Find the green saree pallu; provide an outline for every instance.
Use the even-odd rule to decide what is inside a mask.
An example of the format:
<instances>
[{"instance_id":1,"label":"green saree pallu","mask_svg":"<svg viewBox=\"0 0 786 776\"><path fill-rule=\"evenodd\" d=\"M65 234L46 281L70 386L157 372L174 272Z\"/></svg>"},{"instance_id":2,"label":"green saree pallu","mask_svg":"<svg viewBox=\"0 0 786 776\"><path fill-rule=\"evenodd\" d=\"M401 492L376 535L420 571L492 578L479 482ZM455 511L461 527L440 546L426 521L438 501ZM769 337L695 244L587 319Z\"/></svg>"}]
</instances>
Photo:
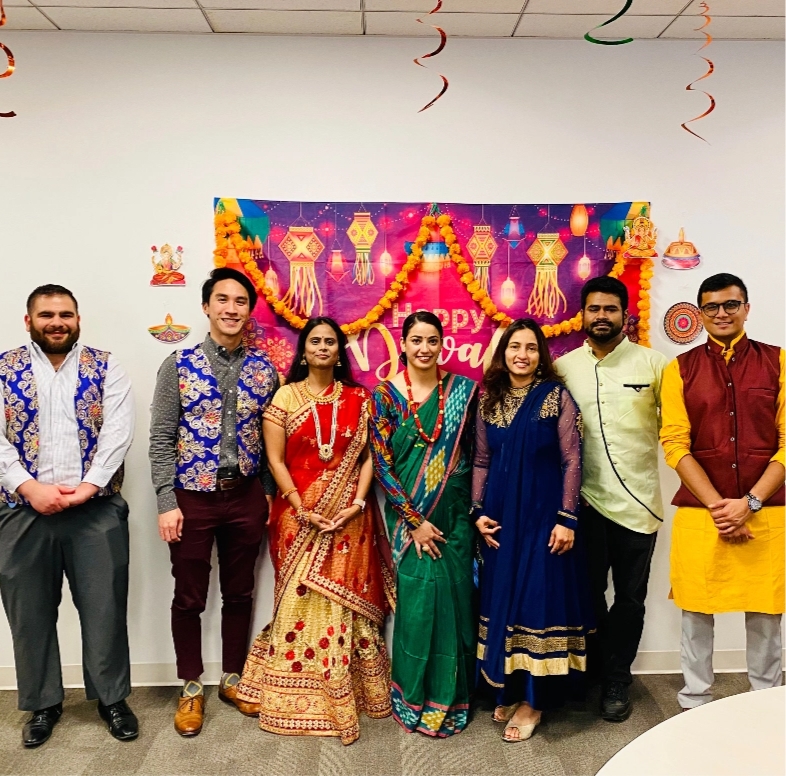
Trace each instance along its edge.
<instances>
[{"instance_id":1,"label":"green saree pallu","mask_svg":"<svg viewBox=\"0 0 786 776\"><path fill-rule=\"evenodd\" d=\"M474 531L469 514L471 469L469 456L460 443L473 413L476 384L465 377L449 374L442 378L444 401L444 424L439 440L430 444L420 436L406 399L388 382L377 387L372 398L372 447L376 474L386 493L386 518L397 576L397 597L392 654L392 702L394 718L408 731L443 737L459 732L467 725L470 693L473 688L476 646L473 568ZM418 557L409 530L422 519L426 519L442 532L447 544L439 544L442 558ZM439 413L438 393L436 389L417 410L424 433L432 437Z\"/></svg>"}]
</instances>

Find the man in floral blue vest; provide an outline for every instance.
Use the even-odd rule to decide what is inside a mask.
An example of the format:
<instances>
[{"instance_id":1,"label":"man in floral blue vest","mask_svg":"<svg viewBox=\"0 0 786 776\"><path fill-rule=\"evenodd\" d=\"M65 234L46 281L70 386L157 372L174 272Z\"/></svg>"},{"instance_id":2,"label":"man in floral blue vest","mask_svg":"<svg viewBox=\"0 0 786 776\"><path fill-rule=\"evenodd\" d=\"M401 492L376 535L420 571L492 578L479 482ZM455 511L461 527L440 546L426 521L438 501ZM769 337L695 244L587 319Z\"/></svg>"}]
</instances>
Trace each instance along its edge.
<instances>
[{"instance_id":1,"label":"man in floral blue vest","mask_svg":"<svg viewBox=\"0 0 786 776\"><path fill-rule=\"evenodd\" d=\"M80 620L83 645L83 672L87 699L98 699L98 711L115 738L128 741L138 736L138 722L125 701L131 690L126 618L129 562L128 507L120 493L123 476L123 461L133 437L134 411L130 380L113 355L79 343L80 325L77 301L69 290L56 284L37 287L28 297L25 321L32 342L0 355L0 487L0 591L12 633L17 677L19 709L33 712L23 729L23 746L34 748L47 741L62 713L63 689L56 623L65 573Z\"/></svg>"},{"instance_id":2,"label":"man in floral blue vest","mask_svg":"<svg viewBox=\"0 0 786 776\"><path fill-rule=\"evenodd\" d=\"M159 370L152 408L150 439L150 455L153 483L157 493L160 537L169 544L175 588L172 606L172 630L179 677L184 683L174 721L176 731L183 736L196 736L202 729L205 705L200 617L206 606L213 545L217 545L221 593L222 673L218 696L251 716L260 710L236 698L236 688L248 650L255 579L254 572L269 506L267 499L276 489L267 468L262 441L262 416L278 385L278 374L266 354L252 345L243 345L244 329L258 298L255 288L245 275L228 267L214 270L202 289L203 311L210 321L210 332L201 344L170 354Z\"/></svg>"}]
</instances>

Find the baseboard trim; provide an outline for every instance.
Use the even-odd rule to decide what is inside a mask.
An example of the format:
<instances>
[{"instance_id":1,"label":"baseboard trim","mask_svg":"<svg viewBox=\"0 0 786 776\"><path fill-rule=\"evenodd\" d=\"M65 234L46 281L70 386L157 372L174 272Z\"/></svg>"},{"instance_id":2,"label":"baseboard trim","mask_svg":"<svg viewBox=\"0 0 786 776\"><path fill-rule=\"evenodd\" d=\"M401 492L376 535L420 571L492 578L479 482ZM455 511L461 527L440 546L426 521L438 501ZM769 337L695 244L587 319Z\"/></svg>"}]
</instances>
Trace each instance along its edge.
<instances>
[{"instance_id":1,"label":"baseboard trim","mask_svg":"<svg viewBox=\"0 0 786 776\"><path fill-rule=\"evenodd\" d=\"M177 678L175 665L171 663L136 663L131 666L132 685L140 687L149 686L178 686L182 682ZM633 674L680 674L680 652L673 651L644 651L639 653L633 667ZM744 673L746 669L746 661L745 650L717 650L714 654L714 670L718 673ZM83 688L82 668L79 664L63 665L63 685L68 688ZM0 690L15 690L17 685L14 666L0 666ZM221 675L221 664L217 662L207 662L203 676L204 684L217 685ZM786 650L784 650L784 663L786 666Z\"/></svg>"}]
</instances>

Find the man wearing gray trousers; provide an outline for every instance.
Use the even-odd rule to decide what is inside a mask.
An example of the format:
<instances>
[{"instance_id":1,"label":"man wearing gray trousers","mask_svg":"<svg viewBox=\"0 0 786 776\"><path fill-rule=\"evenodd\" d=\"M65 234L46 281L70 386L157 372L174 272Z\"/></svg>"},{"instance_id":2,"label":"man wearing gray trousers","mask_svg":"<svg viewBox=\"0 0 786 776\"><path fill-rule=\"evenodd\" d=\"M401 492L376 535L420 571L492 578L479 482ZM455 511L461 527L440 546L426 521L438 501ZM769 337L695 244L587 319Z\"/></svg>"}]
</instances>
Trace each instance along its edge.
<instances>
[{"instance_id":1,"label":"man wearing gray trousers","mask_svg":"<svg viewBox=\"0 0 786 776\"><path fill-rule=\"evenodd\" d=\"M28 299L25 320L31 343L0 354L0 592L12 633L20 709L33 712L23 730L23 746L33 748L47 741L62 713L63 689L56 624L65 573L80 620L83 646L83 671L87 699L98 699L98 712L115 738L128 741L138 736L138 721L124 700L130 693L130 667L126 620L129 550L127 505L120 494L124 458L133 438L134 410L129 378L110 353L79 344L80 323L76 298L63 286L49 285L36 288Z\"/></svg>"}]
</instances>

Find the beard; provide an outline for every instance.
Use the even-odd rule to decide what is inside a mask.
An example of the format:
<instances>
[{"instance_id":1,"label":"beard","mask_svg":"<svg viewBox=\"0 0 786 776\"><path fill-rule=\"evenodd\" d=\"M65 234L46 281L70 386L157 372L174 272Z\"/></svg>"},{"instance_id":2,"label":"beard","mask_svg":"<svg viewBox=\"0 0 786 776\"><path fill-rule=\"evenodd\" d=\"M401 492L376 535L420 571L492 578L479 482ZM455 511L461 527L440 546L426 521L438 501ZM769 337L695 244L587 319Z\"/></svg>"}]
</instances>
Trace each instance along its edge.
<instances>
[{"instance_id":1,"label":"beard","mask_svg":"<svg viewBox=\"0 0 786 776\"><path fill-rule=\"evenodd\" d=\"M616 324L610 321L603 321L609 327L605 330L599 331L595 328L599 322L595 321L589 328L585 329L585 333L593 340L600 344L605 344L616 338L623 331L623 323Z\"/></svg>"},{"instance_id":2,"label":"beard","mask_svg":"<svg viewBox=\"0 0 786 776\"><path fill-rule=\"evenodd\" d=\"M37 344L44 353L52 355L60 355L69 352L77 341L80 335L80 328L78 325L73 329L69 330L59 329L53 331L67 333L67 336L61 342L53 342L48 338L46 330L42 330L35 328L31 323L30 332L31 340Z\"/></svg>"}]
</instances>

